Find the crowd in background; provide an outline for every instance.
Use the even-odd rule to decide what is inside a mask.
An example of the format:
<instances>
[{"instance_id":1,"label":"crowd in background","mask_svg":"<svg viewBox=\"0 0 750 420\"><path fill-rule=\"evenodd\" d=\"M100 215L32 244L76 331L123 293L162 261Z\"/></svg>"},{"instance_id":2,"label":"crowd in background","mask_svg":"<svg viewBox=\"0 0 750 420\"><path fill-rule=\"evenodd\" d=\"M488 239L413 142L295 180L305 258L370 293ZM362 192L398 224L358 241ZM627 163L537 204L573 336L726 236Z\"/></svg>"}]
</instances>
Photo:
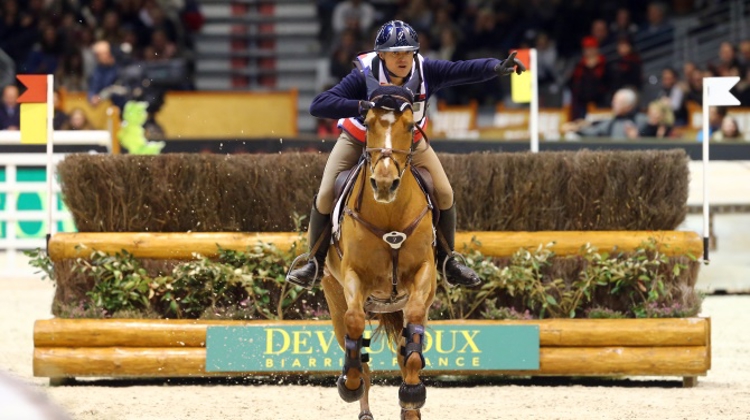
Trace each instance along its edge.
<instances>
[{"instance_id":1,"label":"crowd in background","mask_svg":"<svg viewBox=\"0 0 750 420\"><path fill-rule=\"evenodd\" d=\"M641 97L644 85L643 65L637 46L640 41L647 40L649 45L667 44L674 41L674 29L671 20L674 15L716 5L722 1L705 2L675 1L671 4L650 0L636 0L619 2L539 0L493 2L480 0L357 0L335 1L318 0L319 13L323 28L321 35L322 45L329 45L330 81L334 84L352 70L352 59L358 52L371 50L377 30L387 19L403 19L417 30L421 46L420 53L428 58L454 60L488 57L505 58L511 49L530 47L537 48L540 103L542 107L569 106L571 123L565 126L565 130L580 131L590 124L585 117L590 108L618 109L613 119L628 119L640 128L640 138L649 135L667 137L688 124L688 106L690 102L700 105L702 100L702 78L710 76L740 76L742 80L733 91L744 106L750 107L750 39L736 44L723 42L714 61L703 63L687 62L681 66L664 68L659 81L660 88L654 97ZM468 104L471 100L490 107L506 102L509 95L509 84L493 82L447 89L438 93L439 100L448 105ZM633 99L636 103L623 106L615 101L615 92L627 90L635 94L620 95L617 102ZM721 123L712 123L711 132L721 132ZM726 126L737 126L736 121L727 116Z\"/></svg>"},{"instance_id":2,"label":"crowd in background","mask_svg":"<svg viewBox=\"0 0 750 420\"><path fill-rule=\"evenodd\" d=\"M63 89L68 92L86 92L90 103L95 106L103 99L110 99L121 108L128 99L147 100L153 110L158 108L161 92L157 86L145 90L141 82L146 78L148 69L157 66L170 66L185 75L179 83L171 83L168 88L191 89L192 35L200 29L203 21L197 0L3 0L0 9L0 86L3 90L0 111L0 129L13 129L18 127L18 89L14 74L55 74L55 89ZM69 116L57 108L55 122L57 129L86 129L90 126L82 110L72 110Z\"/></svg>"}]
</instances>

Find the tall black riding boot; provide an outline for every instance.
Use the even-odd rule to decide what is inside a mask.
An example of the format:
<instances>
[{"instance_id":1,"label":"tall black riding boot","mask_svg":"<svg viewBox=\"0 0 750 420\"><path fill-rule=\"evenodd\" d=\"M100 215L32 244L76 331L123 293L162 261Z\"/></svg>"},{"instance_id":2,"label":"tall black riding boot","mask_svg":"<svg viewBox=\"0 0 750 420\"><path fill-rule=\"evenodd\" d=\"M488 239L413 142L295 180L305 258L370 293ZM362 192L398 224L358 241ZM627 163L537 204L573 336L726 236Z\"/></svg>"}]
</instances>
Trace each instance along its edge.
<instances>
[{"instance_id":1,"label":"tall black riding boot","mask_svg":"<svg viewBox=\"0 0 750 420\"><path fill-rule=\"evenodd\" d=\"M481 282L481 280L475 271L465 265L453 256L454 248L456 221L455 203L449 210L441 210L438 225L439 234L442 235L443 240L438 240L437 261L438 270L443 273L448 283L454 286L458 285L470 287L477 287Z\"/></svg>"},{"instance_id":2,"label":"tall black riding boot","mask_svg":"<svg viewBox=\"0 0 750 420\"><path fill-rule=\"evenodd\" d=\"M286 281L305 288L311 288L317 279L322 277L325 261L330 242L331 234L331 230L330 215L321 214L317 209L314 198L310 217L310 221L308 230L309 234L309 240L310 253L308 261L305 265L288 273L286 277Z\"/></svg>"}]
</instances>

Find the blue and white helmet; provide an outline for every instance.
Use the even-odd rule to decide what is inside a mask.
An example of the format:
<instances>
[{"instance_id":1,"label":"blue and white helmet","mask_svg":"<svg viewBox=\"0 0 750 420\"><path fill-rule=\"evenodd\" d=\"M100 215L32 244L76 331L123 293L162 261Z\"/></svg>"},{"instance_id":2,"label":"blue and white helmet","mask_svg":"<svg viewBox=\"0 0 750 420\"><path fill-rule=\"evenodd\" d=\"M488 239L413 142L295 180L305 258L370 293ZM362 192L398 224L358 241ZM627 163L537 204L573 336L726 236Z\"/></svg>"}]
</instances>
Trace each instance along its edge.
<instances>
[{"instance_id":1,"label":"blue and white helmet","mask_svg":"<svg viewBox=\"0 0 750 420\"><path fill-rule=\"evenodd\" d=\"M410 25L400 20L393 20L384 24L377 33L374 49L377 52L408 51L419 51L419 41L417 33Z\"/></svg>"}]
</instances>

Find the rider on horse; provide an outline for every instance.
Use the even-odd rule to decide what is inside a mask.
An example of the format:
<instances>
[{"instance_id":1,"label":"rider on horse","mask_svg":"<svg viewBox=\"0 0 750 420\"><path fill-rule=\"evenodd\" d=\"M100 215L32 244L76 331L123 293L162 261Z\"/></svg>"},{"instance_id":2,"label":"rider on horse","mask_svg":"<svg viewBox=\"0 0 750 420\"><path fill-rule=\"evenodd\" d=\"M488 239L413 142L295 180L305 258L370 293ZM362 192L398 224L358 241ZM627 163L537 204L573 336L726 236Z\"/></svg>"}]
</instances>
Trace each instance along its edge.
<instances>
[{"instance_id":1,"label":"rider on horse","mask_svg":"<svg viewBox=\"0 0 750 420\"><path fill-rule=\"evenodd\" d=\"M373 52L360 54L355 61L356 68L331 89L320 94L313 100L309 111L315 117L338 119L342 131L328 158L318 194L313 201L309 227L309 242L313 252L306 265L287 274L287 280L295 284L311 287L317 278L321 277L330 241L335 179L338 174L355 166L362 154L365 143L366 128L363 117L373 105L368 99L372 90L378 86L389 84L411 87L414 95L413 111L415 124L420 129L415 132L413 164L428 170L433 180L440 216L437 229L443 240L438 241L437 257L438 267L443 267L447 283L472 287L479 285L481 281L477 274L454 257L454 242L456 223L456 213L452 187L436 154L427 141L422 141L422 129L426 123L425 110L428 98L441 88L490 80L499 75L506 76L515 71L519 74L527 69L517 58L511 62L490 58L461 61L429 60L418 54L419 42L416 30L398 19L382 25L377 35Z\"/></svg>"}]
</instances>

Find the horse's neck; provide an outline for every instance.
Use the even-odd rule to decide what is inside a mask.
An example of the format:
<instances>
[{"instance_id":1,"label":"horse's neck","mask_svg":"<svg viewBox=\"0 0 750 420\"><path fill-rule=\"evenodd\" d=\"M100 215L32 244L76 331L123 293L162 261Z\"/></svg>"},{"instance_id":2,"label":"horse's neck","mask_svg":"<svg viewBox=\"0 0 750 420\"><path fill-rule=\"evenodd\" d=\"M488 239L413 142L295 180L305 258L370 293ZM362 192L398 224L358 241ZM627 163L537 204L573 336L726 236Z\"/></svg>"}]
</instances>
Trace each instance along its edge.
<instances>
[{"instance_id":1,"label":"horse's neck","mask_svg":"<svg viewBox=\"0 0 750 420\"><path fill-rule=\"evenodd\" d=\"M401 180L401 184L395 200L390 203L382 203L375 200L372 190L368 187L367 180L371 174L368 168L362 171L355 187L357 192L363 195L361 208L359 212L366 220L384 229L402 229L414 220L417 214L427 205L426 200L410 168L408 166ZM356 195L352 194L351 208L355 205Z\"/></svg>"}]
</instances>

